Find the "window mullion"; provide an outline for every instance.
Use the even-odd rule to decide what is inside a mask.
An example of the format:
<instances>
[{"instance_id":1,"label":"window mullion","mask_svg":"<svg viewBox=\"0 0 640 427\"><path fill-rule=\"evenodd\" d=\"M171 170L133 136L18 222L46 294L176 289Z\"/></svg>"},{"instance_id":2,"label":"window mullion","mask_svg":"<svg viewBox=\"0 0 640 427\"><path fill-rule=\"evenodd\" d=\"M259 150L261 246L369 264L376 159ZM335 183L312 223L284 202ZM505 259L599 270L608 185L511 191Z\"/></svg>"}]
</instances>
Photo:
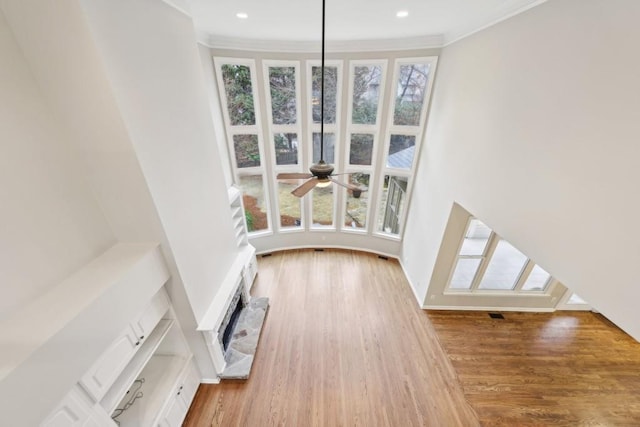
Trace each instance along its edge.
<instances>
[{"instance_id":1,"label":"window mullion","mask_svg":"<svg viewBox=\"0 0 640 427\"><path fill-rule=\"evenodd\" d=\"M477 291L479 285L494 252L500 239L495 232L491 232L491 234L489 238L480 264L471 285L470 291Z\"/></svg>"},{"instance_id":2,"label":"window mullion","mask_svg":"<svg viewBox=\"0 0 640 427\"><path fill-rule=\"evenodd\" d=\"M535 263L530 259L529 258L523 269L516 283L516 285L513 289L514 291L519 292L520 292L531 272L535 266Z\"/></svg>"}]
</instances>

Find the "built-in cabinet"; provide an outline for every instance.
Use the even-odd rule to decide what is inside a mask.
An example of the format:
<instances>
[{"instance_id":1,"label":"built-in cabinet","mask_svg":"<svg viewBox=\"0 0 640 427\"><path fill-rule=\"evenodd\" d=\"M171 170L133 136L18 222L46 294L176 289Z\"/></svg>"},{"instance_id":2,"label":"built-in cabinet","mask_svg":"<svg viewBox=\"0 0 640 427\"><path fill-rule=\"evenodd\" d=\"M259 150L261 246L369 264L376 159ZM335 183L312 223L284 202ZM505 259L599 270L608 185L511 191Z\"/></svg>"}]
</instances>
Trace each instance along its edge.
<instances>
[{"instance_id":1,"label":"built-in cabinet","mask_svg":"<svg viewBox=\"0 0 640 427\"><path fill-rule=\"evenodd\" d=\"M80 380L80 384L95 401L100 401L110 392L103 405L107 410L111 409L120 393L125 392L131 378L121 378L124 371L136 370L136 365L145 361L148 352L162 339L164 332L172 321L166 320L159 324L162 317L166 315L169 307L169 301L163 289L153 299L149 305L139 317L131 322L114 341L111 345ZM140 356L133 358L139 350L142 350Z\"/></svg>"},{"instance_id":2,"label":"built-in cabinet","mask_svg":"<svg viewBox=\"0 0 640 427\"><path fill-rule=\"evenodd\" d=\"M169 427L181 425L188 410L199 385L199 378L197 372L193 366L189 366L181 377L179 381L174 388L166 408L160 420L159 425L163 427Z\"/></svg>"},{"instance_id":3,"label":"built-in cabinet","mask_svg":"<svg viewBox=\"0 0 640 427\"><path fill-rule=\"evenodd\" d=\"M139 315L134 318L80 379L75 387L47 419L41 425L47 427L109 425L125 427L163 426L170 427L181 425L199 384L199 376L190 351L165 290L161 288Z\"/></svg>"},{"instance_id":4,"label":"built-in cabinet","mask_svg":"<svg viewBox=\"0 0 640 427\"><path fill-rule=\"evenodd\" d=\"M52 427L100 427L114 424L106 412L97 403L93 403L79 385L76 385L63 399L60 403L43 422L41 426Z\"/></svg>"}]
</instances>

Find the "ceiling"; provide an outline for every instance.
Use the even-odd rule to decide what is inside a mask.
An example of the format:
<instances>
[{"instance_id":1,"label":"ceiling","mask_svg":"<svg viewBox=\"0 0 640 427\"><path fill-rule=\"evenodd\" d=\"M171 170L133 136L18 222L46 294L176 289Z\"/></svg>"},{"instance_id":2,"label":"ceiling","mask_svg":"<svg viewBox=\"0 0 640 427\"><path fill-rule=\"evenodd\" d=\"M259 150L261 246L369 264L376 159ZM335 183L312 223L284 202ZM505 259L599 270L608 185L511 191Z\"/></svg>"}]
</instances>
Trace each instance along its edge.
<instances>
[{"instance_id":1,"label":"ceiling","mask_svg":"<svg viewBox=\"0 0 640 427\"><path fill-rule=\"evenodd\" d=\"M436 44L446 44L542 3L547 0L326 0L326 41L350 41L404 39L429 37L433 40L440 40ZM209 40L299 41L304 42L321 40L322 0L180 0L188 5L199 35ZM401 10L408 11L408 17L396 18L396 13ZM239 12L245 12L249 17L241 20L235 16Z\"/></svg>"}]
</instances>

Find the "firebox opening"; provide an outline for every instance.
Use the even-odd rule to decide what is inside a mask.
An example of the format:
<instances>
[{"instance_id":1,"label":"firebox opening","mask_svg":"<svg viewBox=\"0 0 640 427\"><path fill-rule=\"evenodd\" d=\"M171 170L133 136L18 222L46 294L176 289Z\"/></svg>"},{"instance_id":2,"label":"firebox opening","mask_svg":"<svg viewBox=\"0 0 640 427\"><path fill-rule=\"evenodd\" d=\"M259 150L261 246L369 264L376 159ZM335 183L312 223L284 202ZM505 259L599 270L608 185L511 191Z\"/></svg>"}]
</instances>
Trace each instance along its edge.
<instances>
[{"instance_id":1,"label":"firebox opening","mask_svg":"<svg viewBox=\"0 0 640 427\"><path fill-rule=\"evenodd\" d=\"M244 306L242 298L238 298L237 303L233 311L225 329L223 333L222 342L224 351L226 351L228 346L236 324L239 316Z\"/></svg>"}]
</instances>

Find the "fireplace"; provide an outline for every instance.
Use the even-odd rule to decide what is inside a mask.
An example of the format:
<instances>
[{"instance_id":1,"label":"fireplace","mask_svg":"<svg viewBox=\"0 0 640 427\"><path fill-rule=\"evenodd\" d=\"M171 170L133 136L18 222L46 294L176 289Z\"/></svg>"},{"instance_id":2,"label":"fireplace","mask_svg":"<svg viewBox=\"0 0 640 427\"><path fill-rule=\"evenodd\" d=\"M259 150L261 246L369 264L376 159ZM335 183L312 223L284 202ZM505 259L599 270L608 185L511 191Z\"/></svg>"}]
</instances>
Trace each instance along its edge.
<instances>
[{"instance_id":1,"label":"fireplace","mask_svg":"<svg viewBox=\"0 0 640 427\"><path fill-rule=\"evenodd\" d=\"M218 330L218 339L224 351L226 352L239 316L242 310L247 304L243 290L242 283L237 289L229 305L226 313L222 321Z\"/></svg>"}]
</instances>

